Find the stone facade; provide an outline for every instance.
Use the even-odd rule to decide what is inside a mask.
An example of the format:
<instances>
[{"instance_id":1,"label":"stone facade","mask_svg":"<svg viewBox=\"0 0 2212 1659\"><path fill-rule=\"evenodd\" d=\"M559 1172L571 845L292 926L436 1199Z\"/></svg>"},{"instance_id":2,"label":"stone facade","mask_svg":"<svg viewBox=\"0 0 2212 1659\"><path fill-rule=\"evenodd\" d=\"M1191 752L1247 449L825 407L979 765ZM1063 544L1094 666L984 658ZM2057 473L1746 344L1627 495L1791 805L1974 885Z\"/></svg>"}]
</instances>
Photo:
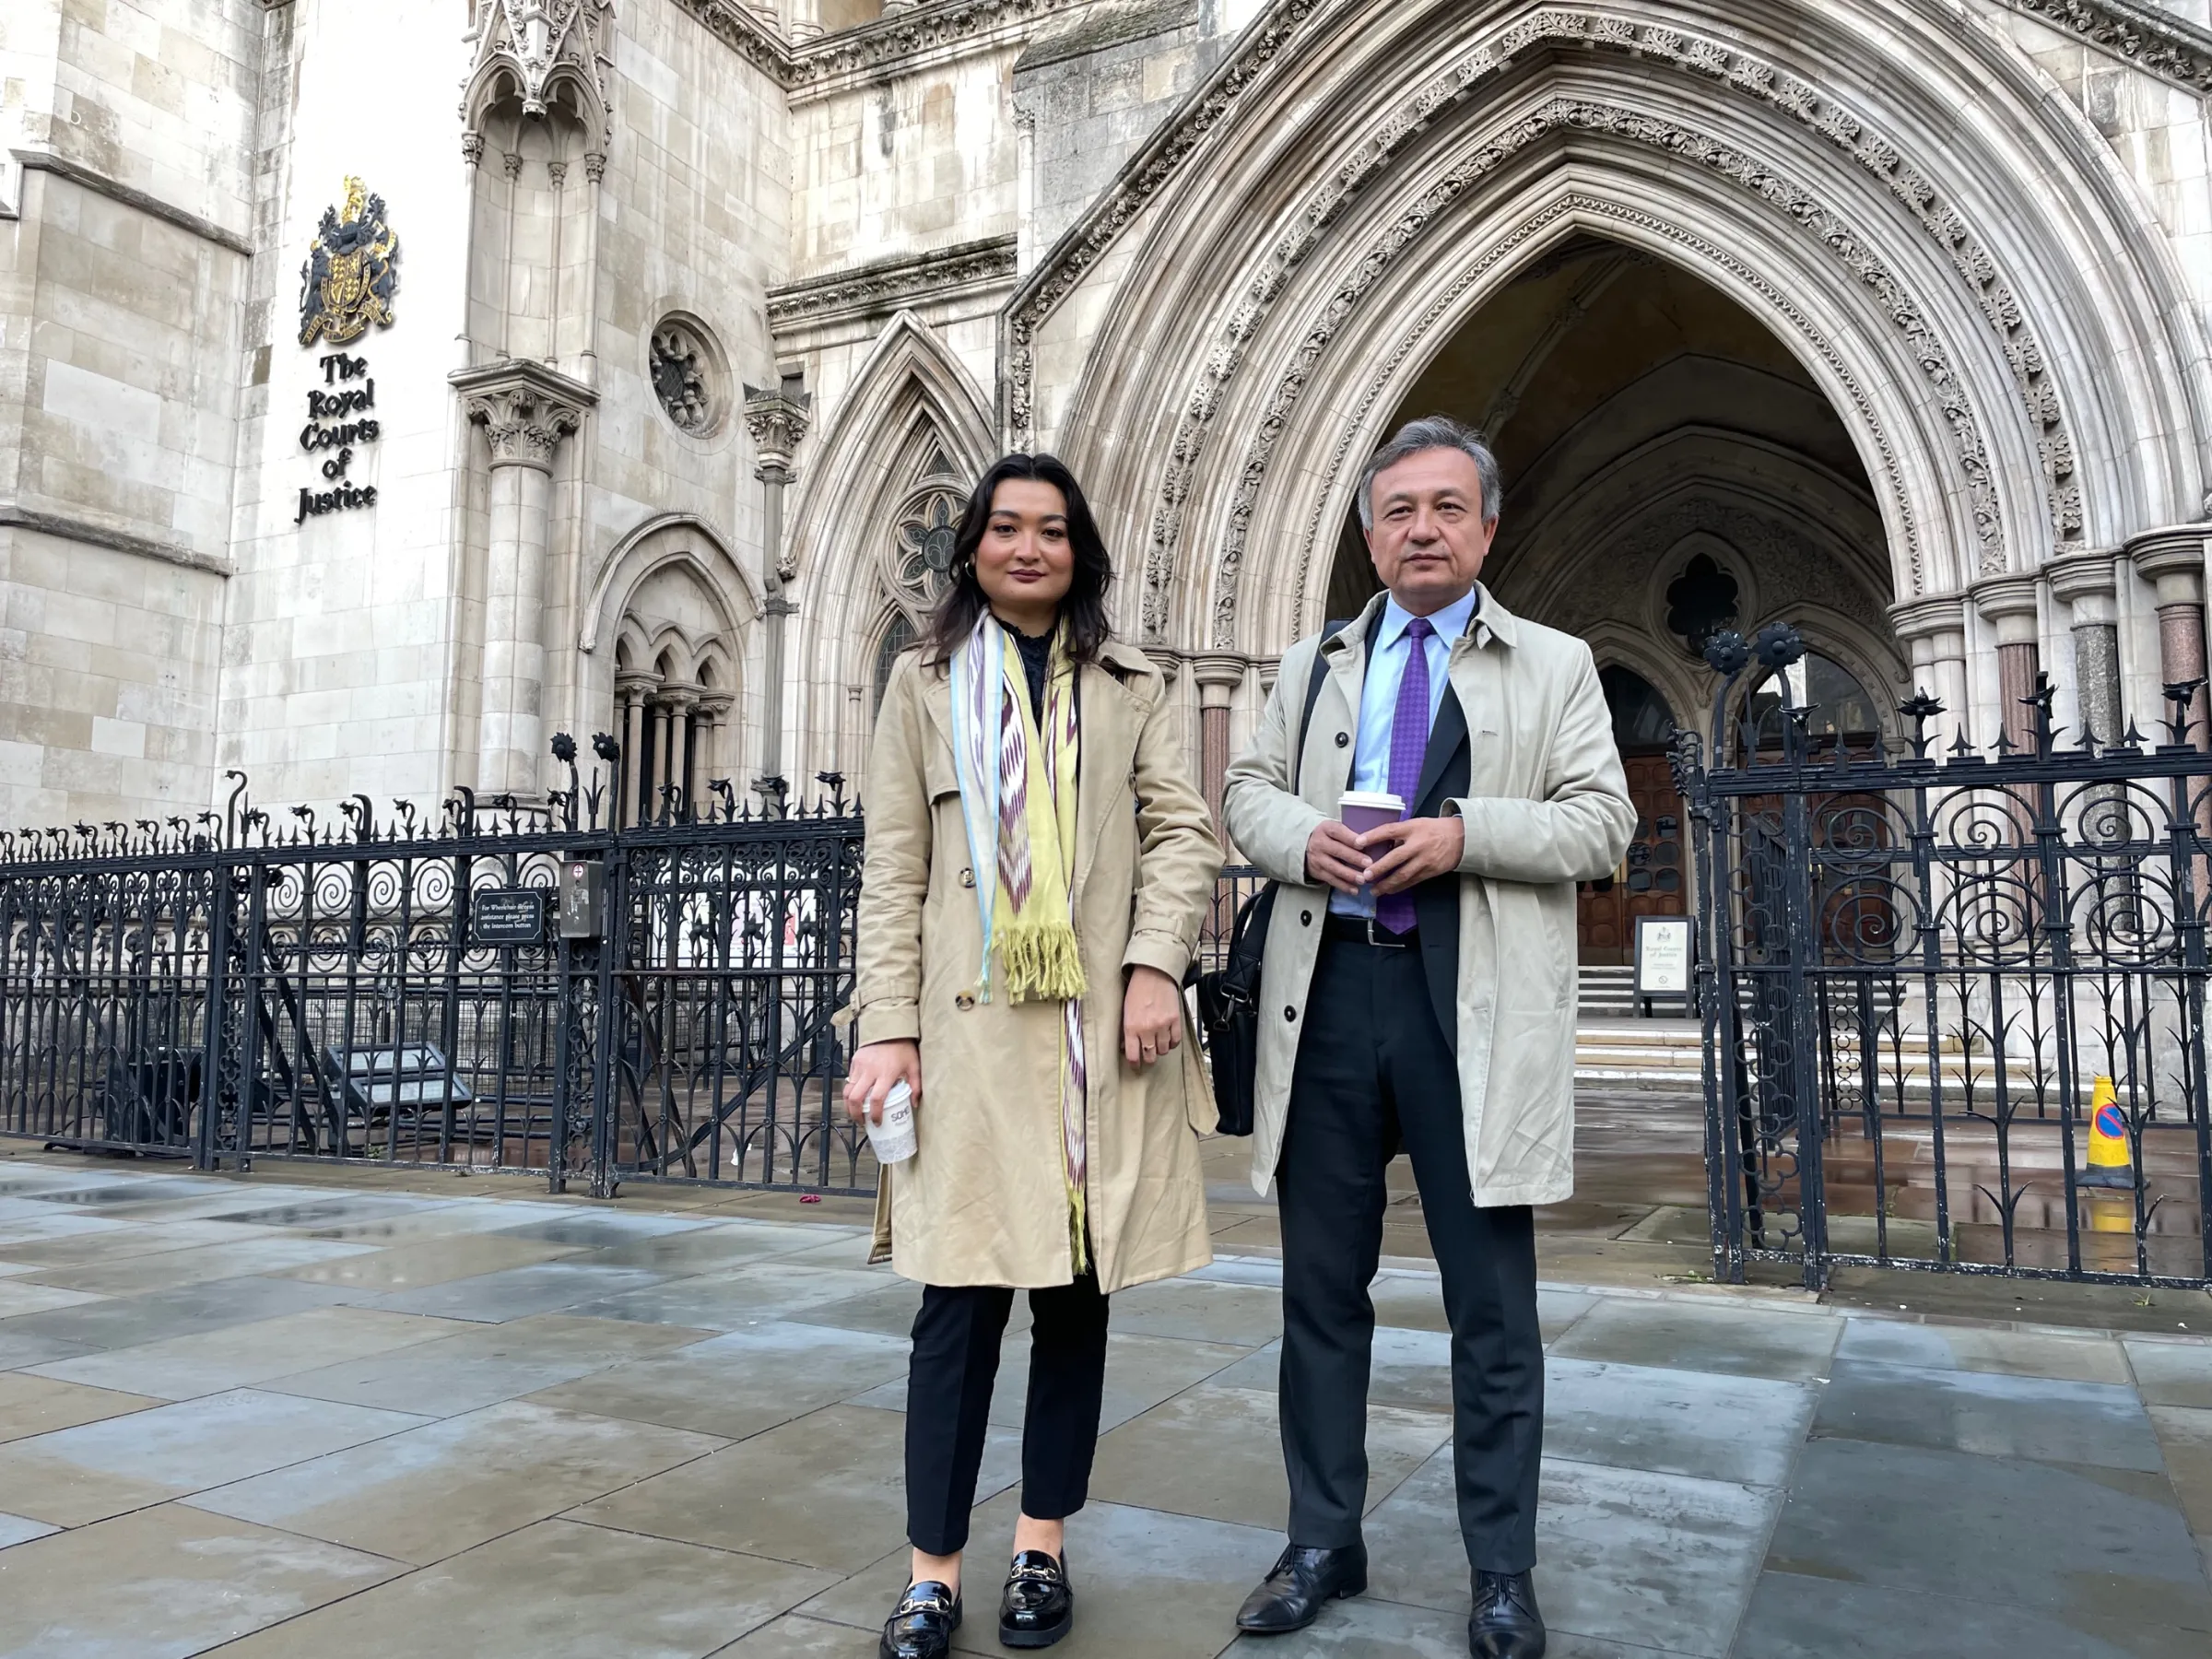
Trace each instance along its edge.
<instances>
[{"instance_id":1,"label":"stone facade","mask_svg":"<svg viewBox=\"0 0 2212 1659\"><path fill-rule=\"evenodd\" d=\"M2212 394L2212 21L2206 0L18 0L0 18L0 824L101 821L196 813L246 772L265 800L542 793L552 732L613 732L639 764L625 816L765 776L862 775L882 664L927 611L964 485L1004 447L1053 446L1087 480L1117 558L1119 624L1167 665L1209 768L1243 738L1287 644L1368 591L1350 510L1359 458L1399 418L1441 408L1492 429L1509 471L1495 584L1524 613L1575 629L1685 723L1712 694L1694 643L1705 620L1793 618L1879 722L1917 685L1984 739L2039 671L2053 676L2063 724L2149 722L2162 685L2203 673ZM324 270L371 233L396 239L388 321L303 344L303 301L351 303L301 273L328 224Z\"/></svg>"}]
</instances>

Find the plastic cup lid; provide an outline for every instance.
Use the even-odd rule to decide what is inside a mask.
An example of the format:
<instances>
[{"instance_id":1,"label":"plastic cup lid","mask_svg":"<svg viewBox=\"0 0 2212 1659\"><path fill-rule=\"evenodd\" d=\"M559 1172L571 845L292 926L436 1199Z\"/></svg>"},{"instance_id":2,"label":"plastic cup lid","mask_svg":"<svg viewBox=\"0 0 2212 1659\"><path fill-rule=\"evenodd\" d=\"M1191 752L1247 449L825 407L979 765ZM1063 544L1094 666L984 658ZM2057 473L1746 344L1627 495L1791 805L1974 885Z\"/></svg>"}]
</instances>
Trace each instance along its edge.
<instances>
[{"instance_id":1,"label":"plastic cup lid","mask_svg":"<svg viewBox=\"0 0 2212 1659\"><path fill-rule=\"evenodd\" d=\"M1339 801L1340 808L1347 807L1403 812L1406 803L1396 794L1382 793L1348 792L1342 794Z\"/></svg>"}]
</instances>

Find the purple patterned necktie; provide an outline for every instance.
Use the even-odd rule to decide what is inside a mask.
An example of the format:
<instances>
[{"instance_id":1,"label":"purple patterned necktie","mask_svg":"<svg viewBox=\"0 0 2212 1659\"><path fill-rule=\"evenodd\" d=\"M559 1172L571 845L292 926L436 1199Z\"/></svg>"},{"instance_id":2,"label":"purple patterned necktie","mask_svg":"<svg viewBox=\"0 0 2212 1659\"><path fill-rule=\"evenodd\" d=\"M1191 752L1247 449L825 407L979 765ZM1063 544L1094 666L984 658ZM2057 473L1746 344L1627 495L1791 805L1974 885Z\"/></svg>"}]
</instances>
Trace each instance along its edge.
<instances>
[{"instance_id":1,"label":"purple patterned necktie","mask_svg":"<svg viewBox=\"0 0 2212 1659\"><path fill-rule=\"evenodd\" d=\"M1414 618L1404 633L1409 648L1394 713L1388 776L1388 791L1405 801L1410 817L1429 746L1430 712L1429 666L1425 645L1435 630L1427 618ZM1418 921L1414 894L1410 890L1377 898L1376 921L1388 933L1403 935L1415 929Z\"/></svg>"}]
</instances>

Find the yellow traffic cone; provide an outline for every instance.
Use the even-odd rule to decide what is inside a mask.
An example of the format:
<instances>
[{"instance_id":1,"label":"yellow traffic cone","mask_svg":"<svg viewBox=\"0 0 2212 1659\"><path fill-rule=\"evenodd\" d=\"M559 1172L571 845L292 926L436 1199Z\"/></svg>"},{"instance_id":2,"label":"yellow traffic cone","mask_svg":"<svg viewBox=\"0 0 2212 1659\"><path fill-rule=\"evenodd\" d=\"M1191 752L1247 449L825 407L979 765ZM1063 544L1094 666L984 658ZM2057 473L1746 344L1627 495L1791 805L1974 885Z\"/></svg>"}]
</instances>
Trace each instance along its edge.
<instances>
[{"instance_id":1,"label":"yellow traffic cone","mask_svg":"<svg viewBox=\"0 0 2212 1659\"><path fill-rule=\"evenodd\" d=\"M2095 1077L2091 1102L2088 1166L2079 1175L2077 1183L2084 1186L2116 1188L2132 1191L2139 1184L2133 1162L2125 1114L2119 1106L2112 1078L2101 1075Z\"/></svg>"}]
</instances>

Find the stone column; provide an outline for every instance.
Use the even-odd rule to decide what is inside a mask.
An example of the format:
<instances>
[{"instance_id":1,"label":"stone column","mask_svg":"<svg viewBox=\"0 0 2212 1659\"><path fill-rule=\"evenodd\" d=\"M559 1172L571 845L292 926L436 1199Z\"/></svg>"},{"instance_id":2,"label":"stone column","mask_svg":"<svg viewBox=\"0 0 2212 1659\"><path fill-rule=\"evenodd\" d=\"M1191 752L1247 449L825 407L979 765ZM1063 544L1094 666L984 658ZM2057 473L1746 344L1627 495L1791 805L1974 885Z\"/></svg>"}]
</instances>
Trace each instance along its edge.
<instances>
[{"instance_id":1,"label":"stone column","mask_svg":"<svg viewBox=\"0 0 2212 1659\"><path fill-rule=\"evenodd\" d=\"M559 441L577 429L596 395L580 383L535 363L510 361L453 374L470 419L485 428L489 450L490 480L477 790L485 796L504 793L533 798L543 791L546 764L542 704L545 680L543 625L551 544L551 475Z\"/></svg>"},{"instance_id":2,"label":"stone column","mask_svg":"<svg viewBox=\"0 0 2212 1659\"><path fill-rule=\"evenodd\" d=\"M2023 700L2033 695L2040 668L2039 618L2037 580L2032 575L2006 576L1980 583L1971 591L1978 612L1996 629L2001 728L2018 748L2033 748L2035 715Z\"/></svg>"},{"instance_id":3,"label":"stone column","mask_svg":"<svg viewBox=\"0 0 2212 1659\"><path fill-rule=\"evenodd\" d=\"M1926 691L1943 704L1946 712L1929 723L1930 754L1937 758L1964 731L1971 731L1970 707L1965 668L1965 600L1961 594L1916 601L1891 607L1890 614L1895 630L1910 650L1915 691Z\"/></svg>"},{"instance_id":4,"label":"stone column","mask_svg":"<svg viewBox=\"0 0 2212 1659\"><path fill-rule=\"evenodd\" d=\"M2084 733L2103 747L2118 742L2127 724L2121 683L2116 606L2115 555L2110 551L2079 555L2051 563L2044 568L2053 599L2068 606L2075 653L2077 697Z\"/></svg>"},{"instance_id":5,"label":"stone column","mask_svg":"<svg viewBox=\"0 0 2212 1659\"><path fill-rule=\"evenodd\" d=\"M713 782L713 774L718 770L725 778L735 768L726 746L727 721L735 700L730 695L716 693L701 697L700 704L700 753L694 763L697 787L703 791Z\"/></svg>"},{"instance_id":6,"label":"stone column","mask_svg":"<svg viewBox=\"0 0 2212 1659\"><path fill-rule=\"evenodd\" d=\"M626 827L638 821L641 782L639 768L642 756L643 715L646 700L656 682L651 676L630 675L618 679L617 695L622 712L621 759L624 779L622 795L609 819L618 827Z\"/></svg>"},{"instance_id":7,"label":"stone column","mask_svg":"<svg viewBox=\"0 0 2212 1659\"><path fill-rule=\"evenodd\" d=\"M676 806L679 814L692 806L697 741L691 719L699 704L699 693L691 687L665 688L662 695L669 735L665 778L677 790Z\"/></svg>"},{"instance_id":8,"label":"stone column","mask_svg":"<svg viewBox=\"0 0 2212 1659\"><path fill-rule=\"evenodd\" d=\"M1208 807L1218 828L1221 821L1221 805L1224 776L1230 761L1231 708L1235 693L1245 678L1247 665L1244 657L1231 653L1210 653L1193 658L1192 668L1199 691L1201 778Z\"/></svg>"},{"instance_id":9,"label":"stone column","mask_svg":"<svg viewBox=\"0 0 2212 1659\"><path fill-rule=\"evenodd\" d=\"M643 816L647 822L658 818L665 806L664 788L676 781L671 762L674 750L672 707L665 689L648 712L648 716L653 723L653 766L646 779L647 792L643 806Z\"/></svg>"},{"instance_id":10,"label":"stone column","mask_svg":"<svg viewBox=\"0 0 2212 1659\"><path fill-rule=\"evenodd\" d=\"M785 487L796 478L793 454L808 428L810 398L798 373L784 373L775 391L745 386L744 417L757 453L756 478L764 488L763 555L766 627L761 778L784 775L782 741L785 700L785 621L795 610L785 590L796 573L796 557L783 546L782 516Z\"/></svg>"},{"instance_id":11,"label":"stone column","mask_svg":"<svg viewBox=\"0 0 2212 1659\"><path fill-rule=\"evenodd\" d=\"M2160 648L2160 677L2165 686L2203 680L2206 673L2206 553L2212 527L2194 525L2155 530L2130 541L2126 552L2138 572L2155 586ZM2207 690L2200 684L2187 709L2191 724L2186 741L2200 748L2208 747ZM2162 720L2172 715L2172 704L2162 701L2158 716ZM2171 741L2171 731L2145 734L2159 742Z\"/></svg>"}]
</instances>

